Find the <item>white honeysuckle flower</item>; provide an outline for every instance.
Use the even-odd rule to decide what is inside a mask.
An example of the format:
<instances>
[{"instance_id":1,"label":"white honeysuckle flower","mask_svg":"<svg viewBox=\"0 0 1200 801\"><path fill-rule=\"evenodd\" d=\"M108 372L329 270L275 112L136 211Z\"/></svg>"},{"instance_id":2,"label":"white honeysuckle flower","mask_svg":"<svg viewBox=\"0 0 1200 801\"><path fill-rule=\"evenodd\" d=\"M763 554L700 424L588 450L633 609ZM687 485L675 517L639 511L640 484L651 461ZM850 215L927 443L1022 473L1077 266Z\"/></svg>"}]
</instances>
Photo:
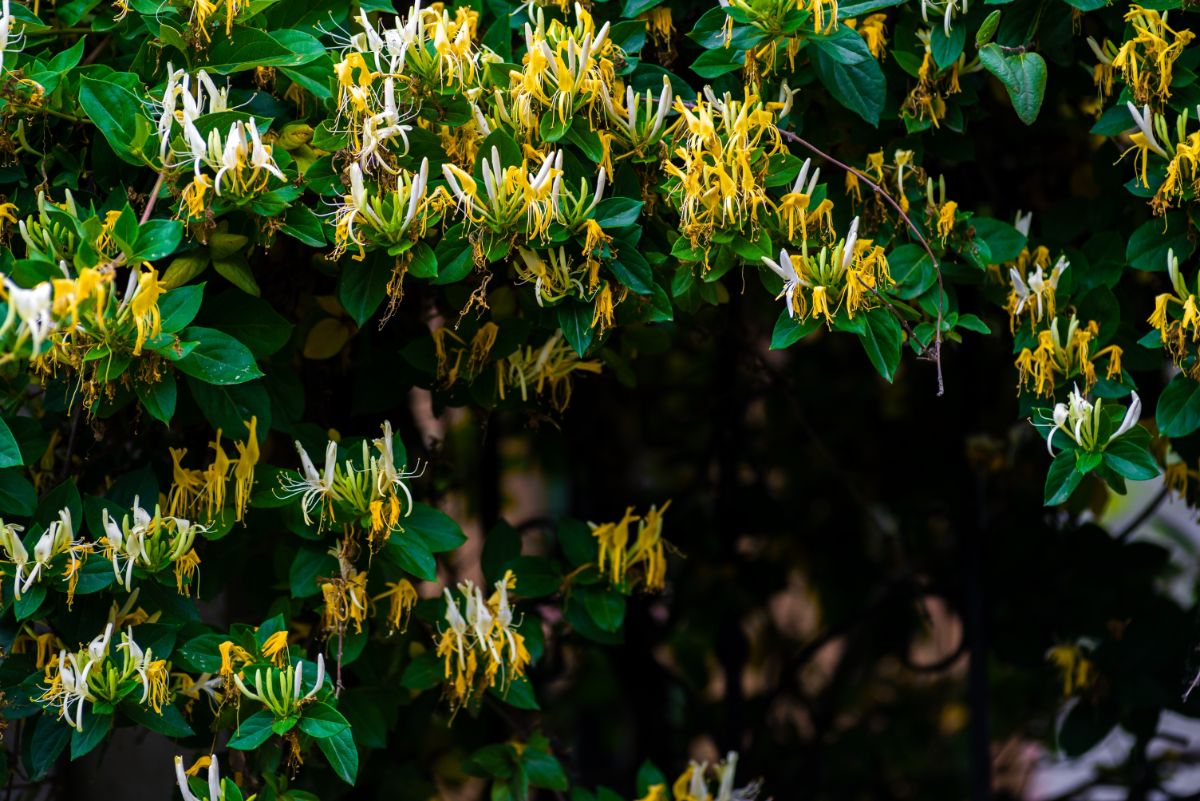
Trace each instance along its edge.
<instances>
[{"instance_id":1,"label":"white honeysuckle flower","mask_svg":"<svg viewBox=\"0 0 1200 801\"><path fill-rule=\"evenodd\" d=\"M1146 140L1148 148L1164 158L1169 158L1168 154L1159 143L1154 133L1153 114L1150 107L1147 103L1141 113L1132 102L1127 101L1126 104L1135 124Z\"/></svg>"},{"instance_id":2,"label":"white honeysuckle flower","mask_svg":"<svg viewBox=\"0 0 1200 801\"><path fill-rule=\"evenodd\" d=\"M326 499L332 496L336 468L337 452L337 443L331 440L327 444L324 468L324 473L319 473L311 459L298 439L295 443L302 465L302 478L296 479L281 475L280 481L283 494L279 497L288 498L300 495L304 521L311 526L312 521L310 515L315 507L322 506Z\"/></svg>"},{"instance_id":3,"label":"white honeysuckle flower","mask_svg":"<svg viewBox=\"0 0 1200 801\"><path fill-rule=\"evenodd\" d=\"M780 296L784 297L790 318L794 319L796 314L793 298L795 289L804 283L796 271L791 258L786 249L781 249L778 262L764 256L762 260L764 264L784 280L784 286Z\"/></svg>"},{"instance_id":4,"label":"white honeysuckle flower","mask_svg":"<svg viewBox=\"0 0 1200 801\"><path fill-rule=\"evenodd\" d=\"M52 284L48 281L44 281L30 289L21 288L6 277L4 281L8 297L9 310L7 319L2 329L5 333L14 319L19 320L18 336L27 333L31 338L33 354L37 355L46 339L56 326L52 316Z\"/></svg>"},{"instance_id":5,"label":"white honeysuckle flower","mask_svg":"<svg viewBox=\"0 0 1200 801\"><path fill-rule=\"evenodd\" d=\"M1048 432L1046 441L1048 452L1054 456L1052 444L1055 432L1061 431L1087 452L1095 452L1103 450L1108 445L1135 427L1140 420L1142 405L1139 397L1136 392L1131 392L1131 400L1120 425L1103 443L1098 440L1101 415L1102 399L1098 399L1093 405L1078 390L1077 385L1069 394L1067 403L1057 403L1052 413L1055 426Z\"/></svg>"},{"instance_id":6,"label":"white honeysuckle flower","mask_svg":"<svg viewBox=\"0 0 1200 801\"><path fill-rule=\"evenodd\" d=\"M1031 224L1033 216L1033 212L1023 212L1018 210L1015 217L1014 226L1023 236L1027 237L1029 236Z\"/></svg>"},{"instance_id":7,"label":"white honeysuckle flower","mask_svg":"<svg viewBox=\"0 0 1200 801\"><path fill-rule=\"evenodd\" d=\"M820 172L819 167L812 172L811 179L809 176L809 171L812 162L810 158L806 158L802 165L791 190L791 194L799 194L811 197L815 190L819 180Z\"/></svg>"}]
</instances>

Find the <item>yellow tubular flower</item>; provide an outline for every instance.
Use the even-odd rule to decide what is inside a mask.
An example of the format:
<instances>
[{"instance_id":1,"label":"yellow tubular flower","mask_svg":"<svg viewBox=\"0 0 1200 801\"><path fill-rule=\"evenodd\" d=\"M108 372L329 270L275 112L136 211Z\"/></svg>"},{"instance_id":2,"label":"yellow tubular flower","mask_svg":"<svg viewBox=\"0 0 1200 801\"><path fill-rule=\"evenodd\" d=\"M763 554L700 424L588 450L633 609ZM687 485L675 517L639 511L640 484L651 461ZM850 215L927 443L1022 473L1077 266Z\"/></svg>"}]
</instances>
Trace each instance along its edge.
<instances>
[{"instance_id":1,"label":"yellow tubular flower","mask_svg":"<svg viewBox=\"0 0 1200 801\"><path fill-rule=\"evenodd\" d=\"M1133 37L1123 43L1111 61L1112 68L1119 71L1138 104L1149 103L1153 100L1166 101L1171 97L1170 87L1173 77L1173 64L1196 35L1189 30L1174 30L1167 25L1167 13L1131 4L1124 18L1132 27Z\"/></svg>"},{"instance_id":2,"label":"yellow tubular flower","mask_svg":"<svg viewBox=\"0 0 1200 801\"><path fill-rule=\"evenodd\" d=\"M139 275L136 290L130 305L137 331L137 338L133 351L134 356L140 355L143 344L148 337L158 337L161 333L161 317L158 305L158 300L167 288L158 278L158 272L147 264Z\"/></svg>"},{"instance_id":3,"label":"yellow tubular flower","mask_svg":"<svg viewBox=\"0 0 1200 801\"><path fill-rule=\"evenodd\" d=\"M250 497L254 482L254 471L260 456L257 434L257 416L253 416L246 424L248 435L245 442L239 441L235 442L235 446L238 452L238 457L234 466L236 521L242 522Z\"/></svg>"},{"instance_id":4,"label":"yellow tubular flower","mask_svg":"<svg viewBox=\"0 0 1200 801\"><path fill-rule=\"evenodd\" d=\"M389 599L389 609L386 618L390 633L406 632L411 615L419 599L416 589L408 580L403 578L396 582L386 582L387 590L371 600L377 602L385 598Z\"/></svg>"},{"instance_id":5,"label":"yellow tubular flower","mask_svg":"<svg viewBox=\"0 0 1200 801\"><path fill-rule=\"evenodd\" d=\"M288 631L284 629L271 634L264 642L262 648L262 655L278 667L285 668L290 658L288 650Z\"/></svg>"},{"instance_id":6,"label":"yellow tubular flower","mask_svg":"<svg viewBox=\"0 0 1200 801\"><path fill-rule=\"evenodd\" d=\"M637 515L633 514L633 507L628 507L622 519L618 522L592 526L592 535L597 539L599 548L598 567L601 573L608 572L610 583L617 585L624 584L627 567L626 547L629 539L629 526L640 519Z\"/></svg>"}]
</instances>

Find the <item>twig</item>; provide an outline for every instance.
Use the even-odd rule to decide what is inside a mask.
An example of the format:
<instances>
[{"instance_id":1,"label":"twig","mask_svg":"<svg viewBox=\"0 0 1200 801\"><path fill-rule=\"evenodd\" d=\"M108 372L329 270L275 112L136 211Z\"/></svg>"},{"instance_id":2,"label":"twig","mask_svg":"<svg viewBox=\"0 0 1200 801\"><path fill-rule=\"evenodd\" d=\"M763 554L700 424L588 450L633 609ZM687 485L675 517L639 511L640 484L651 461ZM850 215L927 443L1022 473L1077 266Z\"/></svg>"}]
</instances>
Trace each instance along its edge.
<instances>
[{"instance_id":1,"label":"twig","mask_svg":"<svg viewBox=\"0 0 1200 801\"><path fill-rule=\"evenodd\" d=\"M1158 509L1169 493L1169 488L1164 485L1146 506L1115 538L1117 542L1123 542L1129 537L1149 519Z\"/></svg>"},{"instance_id":2,"label":"twig","mask_svg":"<svg viewBox=\"0 0 1200 801\"><path fill-rule=\"evenodd\" d=\"M92 64L109 44L112 37L110 35L104 37L97 45L84 59L81 63L81 66L86 66Z\"/></svg>"},{"instance_id":3,"label":"twig","mask_svg":"<svg viewBox=\"0 0 1200 801\"><path fill-rule=\"evenodd\" d=\"M148 200L139 220L140 224L146 223L149 219L153 211L158 195L163 183L165 174L164 172L159 172L156 181L151 190Z\"/></svg>"},{"instance_id":4,"label":"twig","mask_svg":"<svg viewBox=\"0 0 1200 801\"><path fill-rule=\"evenodd\" d=\"M800 145L820 157L854 175L874 192L885 200L903 219L929 257L936 273L939 290L937 321L935 332L933 360L936 364L938 392L939 397L944 394L944 384L941 360L941 331L943 319L944 287L940 264L929 244L917 226L890 194L860 171L840 161L801 137L789 131L777 128L782 138Z\"/></svg>"},{"instance_id":5,"label":"twig","mask_svg":"<svg viewBox=\"0 0 1200 801\"><path fill-rule=\"evenodd\" d=\"M338 633L338 645L336 671L335 697L340 698L340 694L344 687L342 680L343 646L344 646L344 626L339 626Z\"/></svg>"}]
</instances>

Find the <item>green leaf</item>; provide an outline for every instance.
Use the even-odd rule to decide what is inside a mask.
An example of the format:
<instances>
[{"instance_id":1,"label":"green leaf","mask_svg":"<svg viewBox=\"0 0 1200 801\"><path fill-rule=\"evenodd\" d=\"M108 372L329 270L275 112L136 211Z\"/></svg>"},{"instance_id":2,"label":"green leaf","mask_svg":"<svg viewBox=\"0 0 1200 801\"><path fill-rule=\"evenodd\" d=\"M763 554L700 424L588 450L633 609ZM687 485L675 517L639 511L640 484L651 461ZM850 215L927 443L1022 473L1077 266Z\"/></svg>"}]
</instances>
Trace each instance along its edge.
<instances>
[{"instance_id":1,"label":"green leaf","mask_svg":"<svg viewBox=\"0 0 1200 801\"><path fill-rule=\"evenodd\" d=\"M118 156L129 163L145 166L145 159L137 157L149 136L150 122L142 115L142 104L137 96L127 88L111 82L86 76L80 77L79 103Z\"/></svg>"},{"instance_id":2,"label":"green leaf","mask_svg":"<svg viewBox=\"0 0 1200 801\"><path fill-rule=\"evenodd\" d=\"M788 311L784 307L777 320L771 337L770 350L783 349L789 347L815 331L820 325L820 321L814 317L798 320L789 316Z\"/></svg>"},{"instance_id":3,"label":"green leaf","mask_svg":"<svg viewBox=\"0 0 1200 801\"><path fill-rule=\"evenodd\" d=\"M1103 453L1104 463L1126 479L1135 480L1147 480L1157 477L1161 471L1149 449L1150 438L1145 429L1135 428L1107 445Z\"/></svg>"},{"instance_id":4,"label":"green leaf","mask_svg":"<svg viewBox=\"0 0 1200 801\"><path fill-rule=\"evenodd\" d=\"M616 196L604 199L597 206L593 215L593 220L603 228L622 227L634 225L640 216L644 203L627 197Z\"/></svg>"},{"instance_id":5,"label":"green leaf","mask_svg":"<svg viewBox=\"0 0 1200 801\"><path fill-rule=\"evenodd\" d=\"M1159 399L1156 411L1156 423L1160 433L1165 436L1175 438L1186 436L1200 428L1200 384L1181 372L1175 376L1164 390Z\"/></svg>"},{"instance_id":6,"label":"green leaf","mask_svg":"<svg viewBox=\"0 0 1200 801\"><path fill-rule=\"evenodd\" d=\"M851 64L842 63L820 47L813 49L812 64L821 82L840 104L856 113L873 126L877 128L886 98L886 79L882 70L862 38L856 35L853 40L846 38L842 44L847 48L852 48L865 58L857 63Z\"/></svg>"},{"instance_id":7,"label":"green leaf","mask_svg":"<svg viewBox=\"0 0 1200 801\"><path fill-rule=\"evenodd\" d=\"M326 243L323 226L320 220L308 206L298 204L289 208L284 217L284 221L280 231L311 247L320 248L324 247Z\"/></svg>"},{"instance_id":8,"label":"green leaf","mask_svg":"<svg viewBox=\"0 0 1200 801\"><path fill-rule=\"evenodd\" d=\"M128 699L121 706L121 710L124 715L145 728L169 737L187 737L195 734L175 704L163 705L161 714L134 702L135 699Z\"/></svg>"},{"instance_id":9,"label":"green leaf","mask_svg":"<svg viewBox=\"0 0 1200 801\"><path fill-rule=\"evenodd\" d=\"M413 507L410 515L401 519L400 523L404 530L404 535L414 537L421 542L430 552L435 554L454 550L466 542L467 538L458 523L448 515L440 510L423 503L417 503Z\"/></svg>"},{"instance_id":10,"label":"green leaf","mask_svg":"<svg viewBox=\"0 0 1200 801\"><path fill-rule=\"evenodd\" d=\"M380 253L371 255L362 262L352 261L344 262L338 274L337 290L339 302L360 328L367 322L380 306L387 295L387 287L393 271L392 258ZM466 250L468 263L470 260L470 247Z\"/></svg>"},{"instance_id":11,"label":"green leaf","mask_svg":"<svg viewBox=\"0 0 1200 801\"><path fill-rule=\"evenodd\" d=\"M317 702L304 707L302 716L299 724L301 731L316 738L325 738L333 736L349 728L349 723L343 715L334 708L322 702Z\"/></svg>"},{"instance_id":12,"label":"green leaf","mask_svg":"<svg viewBox=\"0 0 1200 801\"><path fill-rule=\"evenodd\" d=\"M71 730L71 760L74 761L91 752L103 741L113 726L113 717L112 713L99 715L93 713L90 707L86 707L83 716L83 731Z\"/></svg>"},{"instance_id":13,"label":"green leaf","mask_svg":"<svg viewBox=\"0 0 1200 801\"><path fill-rule=\"evenodd\" d=\"M859 338L871 362L882 377L891 383L900 360L902 339L902 328L895 315L887 309L876 308L866 313L866 324Z\"/></svg>"},{"instance_id":14,"label":"green leaf","mask_svg":"<svg viewBox=\"0 0 1200 801\"><path fill-rule=\"evenodd\" d=\"M135 250L135 258L140 260L153 261L164 258L172 254L179 246L182 240L183 224L178 220L154 219L142 224L139 230Z\"/></svg>"},{"instance_id":15,"label":"green leaf","mask_svg":"<svg viewBox=\"0 0 1200 801\"><path fill-rule=\"evenodd\" d=\"M1126 248L1126 261L1136 269L1146 271L1167 271L1167 252L1172 250L1174 254L1182 263L1195 251L1195 245L1189 236L1189 228L1186 216L1180 212L1169 212L1160 218L1155 217L1140 225L1131 235Z\"/></svg>"},{"instance_id":16,"label":"green leaf","mask_svg":"<svg viewBox=\"0 0 1200 801\"><path fill-rule=\"evenodd\" d=\"M436 278L438 274L438 262L434 251L429 245L422 241L417 241L410 250L412 258L408 268L408 273L417 278L424 278L429 279Z\"/></svg>"},{"instance_id":17,"label":"green leaf","mask_svg":"<svg viewBox=\"0 0 1200 801\"><path fill-rule=\"evenodd\" d=\"M270 303L240 292L229 291L217 296L205 307L202 322L206 325L231 335L248 348L256 358L264 358L281 350L291 338L293 325L276 311Z\"/></svg>"},{"instance_id":18,"label":"green leaf","mask_svg":"<svg viewBox=\"0 0 1200 801\"><path fill-rule=\"evenodd\" d=\"M24 461L17 442L9 427L1 417L0 419L0 469L5 468L21 466Z\"/></svg>"},{"instance_id":19,"label":"green leaf","mask_svg":"<svg viewBox=\"0 0 1200 801\"><path fill-rule=\"evenodd\" d=\"M932 25L930 41L931 53L937 66L941 70L947 69L956 61L963 52L966 40L966 26L962 24L953 26L948 37L944 30L944 26L938 25Z\"/></svg>"},{"instance_id":20,"label":"green leaf","mask_svg":"<svg viewBox=\"0 0 1200 801\"><path fill-rule=\"evenodd\" d=\"M527 677L523 676L512 681L505 692L496 687L492 687L489 692L515 708L527 710L540 710L531 684Z\"/></svg>"},{"instance_id":21,"label":"green leaf","mask_svg":"<svg viewBox=\"0 0 1200 801\"><path fill-rule=\"evenodd\" d=\"M133 389L145 410L157 421L170 425L171 418L175 416L175 403L178 396L178 390L175 384L175 376L168 373L153 384L148 384L143 381L138 381L133 385Z\"/></svg>"},{"instance_id":22,"label":"green leaf","mask_svg":"<svg viewBox=\"0 0 1200 801\"><path fill-rule=\"evenodd\" d=\"M257 297L261 295L261 290L247 260L238 253L227 258L212 258L212 264L216 272L228 280L239 289L252 296Z\"/></svg>"},{"instance_id":23,"label":"green leaf","mask_svg":"<svg viewBox=\"0 0 1200 801\"><path fill-rule=\"evenodd\" d=\"M392 535L388 540L385 552L399 567L408 573L422 580L433 581L437 579L437 564L436 559L423 543L412 538L401 535Z\"/></svg>"},{"instance_id":24,"label":"green leaf","mask_svg":"<svg viewBox=\"0 0 1200 801\"><path fill-rule=\"evenodd\" d=\"M990 263L999 264L1017 260L1027 243L1027 237L1009 223L987 217L973 217L970 224L974 227L976 239L983 239L987 243Z\"/></svg>"},{"instance_id":25,"label":"green leaf","mask_svg":"<svg viewBox=\"0 0 1200 801\"><path fill-rule=\"evenodd\" d=\"M427 690L440 685L444 677L443 663L433 651L425 651L413 659L404 670L400 680L401 685L406 689L417 692Z\"/></svg>"},{"instance_id":26,"label":"green leaf","mask_svg":"<svg viewBox=\"0 0 1200 801\"><path fill-rule=\"evenodd\" d=\"M162 330L165 333L175 333L183 329L194 320L201 307L204 289L204 284L179 286L163 294L159 301Z\"/></svg>"},{"instance_id":27,"label":"green leaf","mask_svg":"<svg viewBox=\"0 0 1200 801\"><path fill-rule=\"evenodd\" d=\"M240 750L253 750L265 743L273 734L272 727L275 721L274 714L264 709L242 720L227 744L229 748Z\"/></svg>"},{"instance_id":28,"label":"green leaf","mask_svg":"<svg viewBox=\"0 0 1200 801\"><path fill-rule=\"evenodd\" d=\"M1085 476L1076 470L1076 457L1074 452L1068 451L1062 451L1054 459L1047 473L1044 496L1046 506L1052 506L1065 502L1078 487Z\"/></svg>"},{"instance_id":29,"label":"green leaf","mask_svg":"<svg viewBox=\"0 0 1200 801\"><path fill-rule=\"evenodd\" d=\"M216 40L208 54L206 69L219 74L228 74L263 67L297 67L321 57L326 51L319 41L310 35L300 31L290 30L277 31L270 34L259 29L240 26L235 26L228 37L223 36Z\"/></svg>"},{"instance_id":30,"label":"green leaf","mask_svg":"<svg viewBox=\"0 0 1200 801\"><path fill-rule=\"evenodd\" d=\"M1008 93L1018 117L1027 125L1031 125L1037 117L1043 101L1047 76L1046 63L1038 53L1007 54L996 44L988 44L978 50L979 58L984 67L1001 81Z\"/></svg>"},{"instance_id":31,"label":"green leaf","mask_svg":"<svg viewBox=\"0 0 1200 801\"><path fill-rule=\"evenodd\" d=\"M517 578L516 594L523 597L540 597L552 594L558 590L562 580L561 572L557 563L548 558L536 556L519 556L506 563L505 568L512 570Z\"/></svg>"},{"instance_id":32,"label":"green leaf","mask_svg":"<svg viewBox=\"0 0 1200 801\"><path fill-rule=\"evenodd\" d=\"M584 605L590 617L603 630L613 632L618 631L623 623L626 609L626 597L615 590L597 587L586 587L578 591L582 594Z\"/></svg>"},{"instance_id":33,"label":"green leaf","mask_svg":"<svg viewBox=\"0 0 1200 801\"><path fill-rule=\"evenodd\" d=\"M334 735L317 741L320 748L331 766L339 777L348 784L353 785L358 771L359 759L351 730L347 728Z\"/></svg>"},{"instance_id":34,"label":"green leaf","mask_svg":"<svg viewBox=\"0 0 1200 801\"><path fill-rule=\"evenodd\" d=\"M38 719L34 726L30 744L29 779L38 780L44 777L70 742L73 730L64 722L58 719L53 713L45 712Z\"/></svg>"},{"instance_id":35,"label":"green leaf","mask_svg":"<svg viewBox=\"0 0 1200 801\"><path fill-rule=\"evenodd\" d=\"M18 468L0 470L0 515L28 516L33 513L37 503L37 493L33 486L23 474L23 470Z\"/></svg>"},{"instance_id":36,"label":"green leaf","mask_svg":"<svg viewBox=\"0 0 1200 801\"><path fill-rule=\"evenodd\" d=\"M486 583L491 584L502 578L505 565L511 560L520 556L522 544L520 534L502 518L486 533L481 558L481 563Z\"/></svg>"},{"instance_id":37,"label":"green leaf","mask_svg":"<svg viewBox=\"0 0 1200 801\"><path fill-rule=\"evenodd\" d=\"M593 340L594 330L591 323L593 315L592 309L582 303L566 300L556 308L558 324L566 340L580 357L585 355Z\"/></svg>"},{"instance_id":38,"label":"green leaf","mask_svg":"<svg viewBox=\"0 0 1200 801\"><path fill-rule=\"evenodd\" d=\"M586 523L575 519L567 518L560 522L558 529L559 540L563 551L572 566L576 567L595 562L598 557L598 543Z\"/></svg>"},{"instance_id":39,"label":"green leaf","mask_svg":"<svg viewBox=\"0 0 1200 801\"><path fill-rule=\"evenodd\" d=\"M569 787L568 779L559 761L552 755L542 750L526 747L521 756L530 785L553 790L566 791Z\"/></svg>"},{"instance_id":40,"label":"green leaf","mask_svg":"<svg viewBox=\"0 0 1200 801\"><path fill-rule=\"evenodd\" d=\"M851 65L858 64L872 57L868 50L864 55L863 49L858 47L854 40L861 40L860 35L843 23L832 34L826 35L809 34L808 39L830 59L844 65Z\"/></svg>"},{"instance_id":41,"label":"green leaf","mask_svg":"<svg viewBox=\"0 0 1200 801\"><path fill-rule=\"evenodd\" d=\"M704 52L692 63L692 70L702 78L711 79L741 69L745 62L745 51L732 47L719 47Z\"/></svg>"},{"instance_id":42,"label":"green leaf","mask_svg":"<svg viewBox=\"0 0 1200 801\"><path fill-rule=\"evenodd\" d=\"M198 341L197 347L174 365L184 373L207 383L218 385L235 385L260 377L264 374L258 368L253 354L242 342L223 332L213 329L192 326L186 329L180 335L183 340Z\"/></svg>"}]
</instances>

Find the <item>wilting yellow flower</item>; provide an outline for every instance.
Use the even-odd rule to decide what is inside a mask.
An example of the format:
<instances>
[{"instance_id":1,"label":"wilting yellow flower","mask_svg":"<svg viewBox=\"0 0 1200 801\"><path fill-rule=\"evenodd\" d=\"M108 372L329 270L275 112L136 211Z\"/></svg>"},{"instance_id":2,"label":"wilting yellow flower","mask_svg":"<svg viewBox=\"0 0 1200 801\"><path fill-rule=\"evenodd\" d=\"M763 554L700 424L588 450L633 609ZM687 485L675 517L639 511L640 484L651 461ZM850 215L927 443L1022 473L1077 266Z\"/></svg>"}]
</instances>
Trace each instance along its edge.
<instances>
[{"instance_id":1,"label":"wilting yellow flower","mask_svg":"<svg viewBox=\"0 0 1200 801\"><path fill-rule=\"evenodd\" d=\"M614 523L592 524L592 535L598 542L597 568L614 585L625 585L631 569L640 568L640 578L643 588L648 591L660 591L665 587L666 564L665 554L666 544L662 537L663 516L670 504L668 500L662 507L652 506L643 517L635 514L633 507L628 507L620 520ZM638 529L631 543L631 525L638 523Z\"/></svg>"},{"instance_id":2,"label":"wilting yellow flower","mask_svg":"<svg viewBox=\"0 0 1200 801\"><path fill-rule=\"evenodd\" d=\"M1018 389L1031 389L1038 395L1052 399L1059 382L1075 379L1082 381L1084 395L1089 393L1097 381L1095 362L1103 358L1109 358L1108 379L1113 380L1121 378L1120 362L1122 351L1118 346L1112 345L1093 352L1095 338L1100 330L1094 320L1083 326L1073 314L1064 333L1059 328L1060 318L1055 318L1049 328L1038 332L1038 346L1033 350L1024 347L1016 358L1015 365L1019 371Z\"/></svg>"},{"instance_id":3,"label":"wilting yellow flower","mask_svg":"<svg viewBox=\"0 0 1200 801\"><path fill-rule=\"evenodd\" d=\"M930 32L926 30L917 33L924 46L924 54L918 72L918 83L909 93L901 108L901 116L929 121L935 128L939 127L939 120L946 115L946 98L961 91L959 79L960 69L964 61L962 56L946 69L940 69L933 58L930 40Z\"/></svg>"},{"instance_id":4,"label":"wilting yellow flower","mask_svg":"<svg viewBox=\"0 0 1200 801\"><path fill-rule=\"evenodd\" d=\"M397 582L386 582L387 590L372 599L374 603L384 599L389 599L389 609L386 618L390 633L406 631L411 614L419 599L416 589L407 579L402 578Z\"/></svg>"},{"instance_id":5,"label":"wilting yellow flower","mask_svg":"<svg viewBox=\"0 0 1200 801\"><path fill-rule=\"evenodd\" d=\"M268 636L262 647L262 655L278 667L285 667L289 660L288 645L288 631L283 629Z\"/></svg>"},{"instance_id":6,"label":"wilting yellow flower","mask_svg":"<svg viewBox=\"0 0 1200 801\"><path fill-rule=\"evenodd\" d=\"M528 401L530 393L539 396L546 396L553 408L560 412L566 409L571 399L573 376L576 372L599 373L603 367L599 361L581 359L564 339L561 330L557 330L539 349L529 346L520 349L497 364L497 387L499 398L504 400L513 387L519 388L522 401Z\"/></svg>"},{"instance_id":7,"label":"wilting yellow flower","mask_svg":"<svg viewBox=\"0 0 1200 801\"><path fill-rule=\"evenodd\" d=\"M847 20L846 24L857 31L864 40L873 56L881 61L886 57L886 46L887 42L886 27L887 15L880 13L868 15L860 24L856 19Z\"/></svg>"},{"instance_id":8,"label":"wilting yellow flower","mask_svg":"<svg viewBox=\"0 0 1200 801\"><path fill-rule=\"evenodd\" d=\"M1077 644L1072 645L1058 645L1048 650L1046 657L1059 671L1062 678L1063 694L1065 698L1073 695L1080 690L1084 690L1091 686L1095 679L1095 666L1091 659L1086 656L1083 648Z\"/></svg>"},{"instance_id":9,"label":"wilting yellow flower","mask_svg":"<svg viewBox=\"0 0 1200 801\"><path fill-rule=\"evenodd\" d=\"M1194 39L1195 34L1186 29L1176 31L1167 25L1167 14L1132 3L1125 15L1125 21L1130 24L1134 36L1123 43L1111 61L1113 68L1121 74L1138 104L1150 103L1153 98L1164 102L1171 97L1170 85L1173 79L1173 65L1183 52L1184 47Z\"/></svg>"}]
</instances>

